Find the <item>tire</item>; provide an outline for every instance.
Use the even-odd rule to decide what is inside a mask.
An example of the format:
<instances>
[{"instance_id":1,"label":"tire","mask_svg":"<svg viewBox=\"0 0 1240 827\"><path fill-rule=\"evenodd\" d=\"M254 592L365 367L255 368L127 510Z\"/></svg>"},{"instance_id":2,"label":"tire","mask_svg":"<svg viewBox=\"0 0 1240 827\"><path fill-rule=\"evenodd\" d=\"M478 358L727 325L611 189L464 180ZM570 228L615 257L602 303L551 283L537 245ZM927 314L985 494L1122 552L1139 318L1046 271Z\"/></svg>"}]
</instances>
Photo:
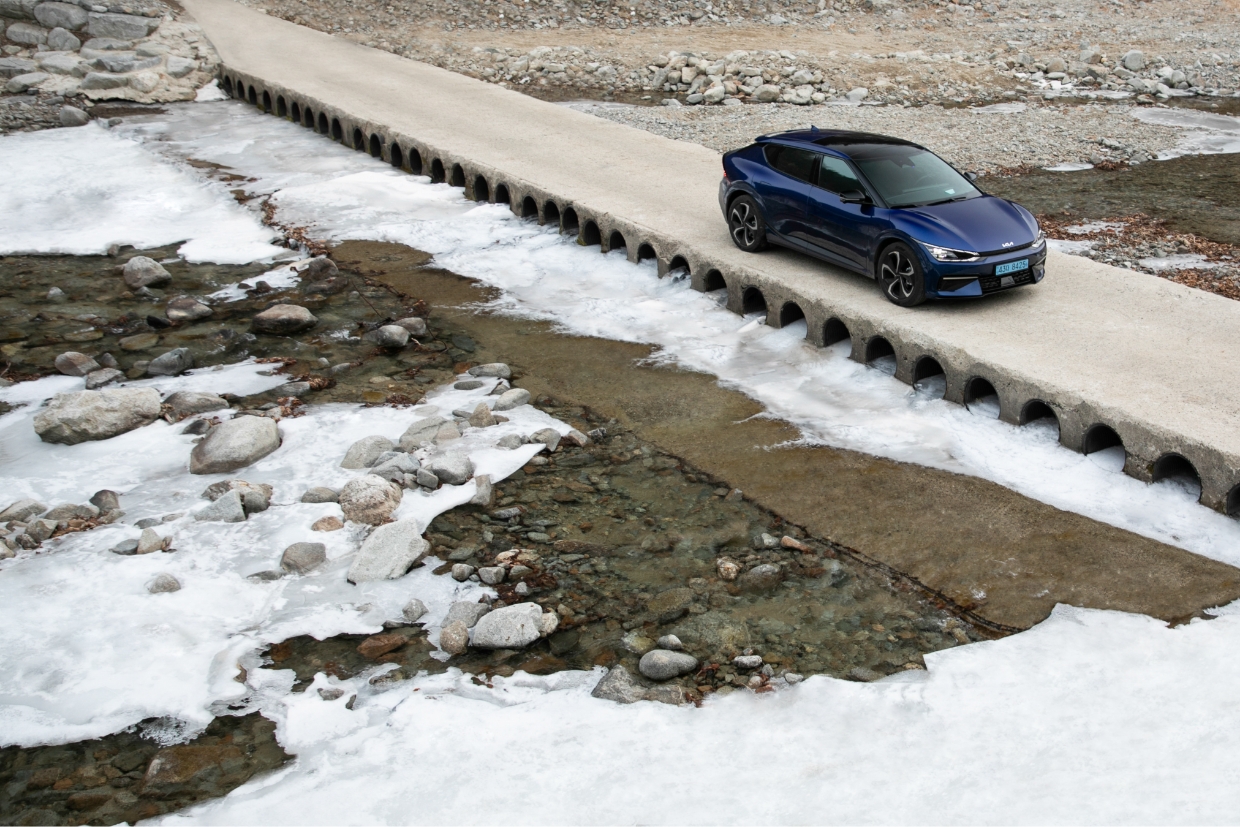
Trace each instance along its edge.
<instances>
[{"instance_id":1,"label":"tire","mask_svg":"<svg viewBox=\"0 0 1240 827\"><path fill-rule=\"evenodd\" d=\"M755 200L750 195L741 195L734 199L728 207L728 223L730 235L735 245L743 251L755 253L765 249L768 244L766 234L765 222Z\"/></svg>"},{"instance_id":2,"label":"tire","mask_svg":"<svg viewBox=\"0 0 1240 827\"><path fill-rule=\"evenodd\" d=\"M926 301L924 276L920 262L912 250L903 242L896 242L885 248L880 257L877 267L877 277L885 295L890 302L902 307L911 307L922 304Z\"/></svg>"}]
</instances>

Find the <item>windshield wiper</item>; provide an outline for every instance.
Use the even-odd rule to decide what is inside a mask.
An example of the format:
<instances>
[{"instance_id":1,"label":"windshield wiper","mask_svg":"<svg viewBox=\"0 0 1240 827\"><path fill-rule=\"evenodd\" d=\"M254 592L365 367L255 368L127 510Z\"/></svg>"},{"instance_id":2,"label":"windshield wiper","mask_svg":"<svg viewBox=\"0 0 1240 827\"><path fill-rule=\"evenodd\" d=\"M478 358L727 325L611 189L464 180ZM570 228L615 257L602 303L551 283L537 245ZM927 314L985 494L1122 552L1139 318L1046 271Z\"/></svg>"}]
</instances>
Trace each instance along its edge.
<instances>
[{"instance_id":1,"label":"windshield wiper","mask_svg":"<svg viewBox=\"0 0 1240 827\"><path fill-rule=\"evenodd\" d=\"M966 200L971 197L967 195L964 195L916 205L919 207L932 206Z\"/></svg>"}]
</instances>

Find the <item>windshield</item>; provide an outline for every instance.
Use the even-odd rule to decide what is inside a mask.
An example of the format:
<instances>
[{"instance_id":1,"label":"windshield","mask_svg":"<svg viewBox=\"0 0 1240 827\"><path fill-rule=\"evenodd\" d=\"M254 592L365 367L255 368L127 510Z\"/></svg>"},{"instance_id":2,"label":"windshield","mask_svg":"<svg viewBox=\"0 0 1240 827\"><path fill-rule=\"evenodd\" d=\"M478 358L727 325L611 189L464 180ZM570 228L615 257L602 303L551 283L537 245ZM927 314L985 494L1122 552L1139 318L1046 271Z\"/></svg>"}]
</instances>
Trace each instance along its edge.
<instances>
[{"instance_id":1,"label":"windshield","mask_svg":"<svg viewBox=\"0 0 1240 827\"><path fill-rule=\"evenodd\" d=\"M848 151L851 158L889 206L895 208L921 206L975 197L982 194L967 179L931 152L914 146L869 144L850 147Z\"/></svg>"}]
</instances>

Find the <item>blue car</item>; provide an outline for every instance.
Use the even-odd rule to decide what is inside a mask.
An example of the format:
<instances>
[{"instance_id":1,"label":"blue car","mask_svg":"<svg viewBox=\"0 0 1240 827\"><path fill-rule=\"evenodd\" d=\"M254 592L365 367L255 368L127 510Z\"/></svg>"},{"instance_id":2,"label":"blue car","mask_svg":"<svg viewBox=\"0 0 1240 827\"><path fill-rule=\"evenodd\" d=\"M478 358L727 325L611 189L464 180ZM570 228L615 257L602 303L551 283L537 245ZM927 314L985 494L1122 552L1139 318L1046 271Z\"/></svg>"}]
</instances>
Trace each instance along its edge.
<instances>
[{"instance_id":1,"label":"blue car","mask_svg":"<svg viewBox=\"0 0 1240 827\"><path fill-rule=\"evenodd\" d=\"M754 144L724 155L719 200L733 241L742 251L757 252L774 243L878 279L888 300L909 308L932 298L978 297L1039 282L1045 275L1046 242L1035 219L1023 206L980 192L971 179L922 146L900 139L874 134L812 129L759 137Z\"/></svg>"}]
</instances>

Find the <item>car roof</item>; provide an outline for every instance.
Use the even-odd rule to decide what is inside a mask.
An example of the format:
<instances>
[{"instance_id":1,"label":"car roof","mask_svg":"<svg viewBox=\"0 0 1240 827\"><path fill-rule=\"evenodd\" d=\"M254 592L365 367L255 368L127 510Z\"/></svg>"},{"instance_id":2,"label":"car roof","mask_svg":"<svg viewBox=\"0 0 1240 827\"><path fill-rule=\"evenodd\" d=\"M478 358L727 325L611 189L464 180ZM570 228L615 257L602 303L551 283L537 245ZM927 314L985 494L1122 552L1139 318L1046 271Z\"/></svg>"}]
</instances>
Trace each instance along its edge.
<instances>
[{"instance_id":1,"label":"car roof","mask_svg":"<svg viewBox=\"0 0 1240 827\"><path fill-rule=\"evenodd\" d=\"M760 143L775 141L782 143L799 144L805 145L809 148L828 148L850 157L852 147L883 145L909 146L924 149L920 145L904 139L873 133L839 130L823 130L812 126L810 129L798 130L759 136L756 140Z\"/></svg>"}]
</instances>

